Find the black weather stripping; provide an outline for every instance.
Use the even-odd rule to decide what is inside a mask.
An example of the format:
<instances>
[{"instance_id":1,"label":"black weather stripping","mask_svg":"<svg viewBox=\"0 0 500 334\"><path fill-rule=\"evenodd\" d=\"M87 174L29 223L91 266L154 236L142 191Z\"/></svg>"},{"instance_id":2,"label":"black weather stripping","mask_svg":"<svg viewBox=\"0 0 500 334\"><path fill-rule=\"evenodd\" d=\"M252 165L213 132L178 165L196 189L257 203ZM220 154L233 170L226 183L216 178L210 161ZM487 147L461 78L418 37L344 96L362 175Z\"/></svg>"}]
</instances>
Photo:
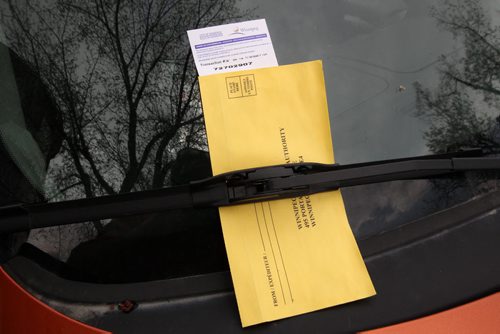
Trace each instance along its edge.
<instances>
[{"instance_id":1,"label":"black weather stripping","mask_svg":"<svg viewBox=\"0 0 500 334\"><path fill-rule=\"evenodd\" d=\"M288 164L255 168L230 172L181 186L131 193L51 203L19 204L0 208L0 233L5 233L88 221L183 208L215 207L296 197L334 190L344 187L389 181L437 177L453 173L478 170L500 170L500 157L484 157L482 150L468 150L461 152L347 165L308 163Z\"/></svg>"}]
</instances>

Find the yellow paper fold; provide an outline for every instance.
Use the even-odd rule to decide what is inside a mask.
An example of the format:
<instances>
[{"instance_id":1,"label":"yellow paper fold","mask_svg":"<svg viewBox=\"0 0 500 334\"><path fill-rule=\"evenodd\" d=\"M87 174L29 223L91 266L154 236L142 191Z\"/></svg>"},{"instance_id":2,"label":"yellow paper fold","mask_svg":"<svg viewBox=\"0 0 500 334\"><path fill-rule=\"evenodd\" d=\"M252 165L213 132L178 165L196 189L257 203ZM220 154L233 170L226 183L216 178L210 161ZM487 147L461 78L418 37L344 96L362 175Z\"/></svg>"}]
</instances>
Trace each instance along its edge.
<instances>
[{"instance_id":1,"label":"yellow paper fold","mask_svg":"<svg viewBox=\"0 0 500 334\"><path fill-rule=\"evenodd\" d=\"M374 295L375 291L348 223L340 191L334 191L299 198L219 208L225 243L242 323L246 326L308 312ZM199 77L213 174L254 167L305 161L309 162L334 163L324 80L321 61Z\"/></svg>"}]
</instances>

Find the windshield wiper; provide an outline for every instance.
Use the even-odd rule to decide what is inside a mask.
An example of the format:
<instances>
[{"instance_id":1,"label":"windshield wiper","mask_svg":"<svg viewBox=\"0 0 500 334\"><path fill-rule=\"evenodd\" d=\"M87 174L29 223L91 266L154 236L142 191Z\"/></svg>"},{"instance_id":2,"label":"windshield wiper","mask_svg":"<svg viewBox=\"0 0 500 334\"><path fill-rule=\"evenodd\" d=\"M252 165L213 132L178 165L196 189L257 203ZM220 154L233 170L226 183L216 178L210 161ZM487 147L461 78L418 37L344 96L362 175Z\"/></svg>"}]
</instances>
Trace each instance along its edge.
<instances>
[{"instance_id":1,"label":"windshield wiper","mask_svg":"<svg viewBox=\"0 0 500 334\"><path fill-rule=\"evenodd\" d=\"M500 170L500 158L486 157L480 148L453 153L344 165L332 164L304 163L288 164L240 170L219 175L185 185L139 192L51 203L22 204L0 207L0 234L5 233L117 217L186 208L215 207L304 196L316 193L334 190L345 187L398 180L418 179L436 177L459 172L481 170Z\"/></svg>"}]
</instances>

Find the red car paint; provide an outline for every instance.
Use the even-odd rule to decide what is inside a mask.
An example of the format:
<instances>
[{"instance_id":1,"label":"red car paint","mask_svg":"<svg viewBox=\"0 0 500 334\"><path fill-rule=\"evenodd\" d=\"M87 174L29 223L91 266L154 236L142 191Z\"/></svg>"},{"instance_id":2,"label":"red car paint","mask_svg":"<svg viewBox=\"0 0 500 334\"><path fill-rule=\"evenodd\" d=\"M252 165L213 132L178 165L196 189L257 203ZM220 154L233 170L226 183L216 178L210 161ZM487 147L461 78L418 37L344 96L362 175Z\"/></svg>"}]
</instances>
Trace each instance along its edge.
<instances>
[{"instance_id":1,"label":"red car paint","mask_svg":"<svg viewBox=\"0 0 500 334\"><path fill-rule=\"evenodd\" d=\"M74 320L56 311L33 296L18 284L0 267L0 334L36 334L40 333L47 334L101 334L112 333L95 328Z\"/></svg>"}]
</instances>

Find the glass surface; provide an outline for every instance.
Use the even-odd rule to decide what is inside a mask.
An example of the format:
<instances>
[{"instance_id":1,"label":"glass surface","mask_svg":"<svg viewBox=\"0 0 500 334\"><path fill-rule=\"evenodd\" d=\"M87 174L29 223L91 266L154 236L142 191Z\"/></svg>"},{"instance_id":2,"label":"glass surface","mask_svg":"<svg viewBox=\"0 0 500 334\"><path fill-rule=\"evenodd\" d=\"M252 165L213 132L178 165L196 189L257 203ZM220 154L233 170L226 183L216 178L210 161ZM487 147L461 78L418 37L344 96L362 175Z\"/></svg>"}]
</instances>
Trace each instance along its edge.
<instances>
[{"instance_id":1,"label":"glass surface","mask_svg":"<svg viewBox=\"0 0 500 334\"><path fill-rule=\"evenodd\" d=\"M0 203L55 201L137 191L184 183L211 175L196 75L186 35L188 29L256 18L266 18L279 62L285 64L322 59L325 75L335 156L338 163L345 164L451 151L469 147L482 147L497 153L500 146L499 98L500 94L500 5L494 0L470 1L391 0L309 1L175 1L83 3L68 1L2 1L0 5ZM32 231L27 241L67 263L88 280L111 282L148 280L217 271L228 269L216 210L184 210L169 213L94 222ZM351 226L358 239L382 232L499 188L497 175L469 173L440 180L401 181L342 189Z\"/></svg>"}]
</instances>

